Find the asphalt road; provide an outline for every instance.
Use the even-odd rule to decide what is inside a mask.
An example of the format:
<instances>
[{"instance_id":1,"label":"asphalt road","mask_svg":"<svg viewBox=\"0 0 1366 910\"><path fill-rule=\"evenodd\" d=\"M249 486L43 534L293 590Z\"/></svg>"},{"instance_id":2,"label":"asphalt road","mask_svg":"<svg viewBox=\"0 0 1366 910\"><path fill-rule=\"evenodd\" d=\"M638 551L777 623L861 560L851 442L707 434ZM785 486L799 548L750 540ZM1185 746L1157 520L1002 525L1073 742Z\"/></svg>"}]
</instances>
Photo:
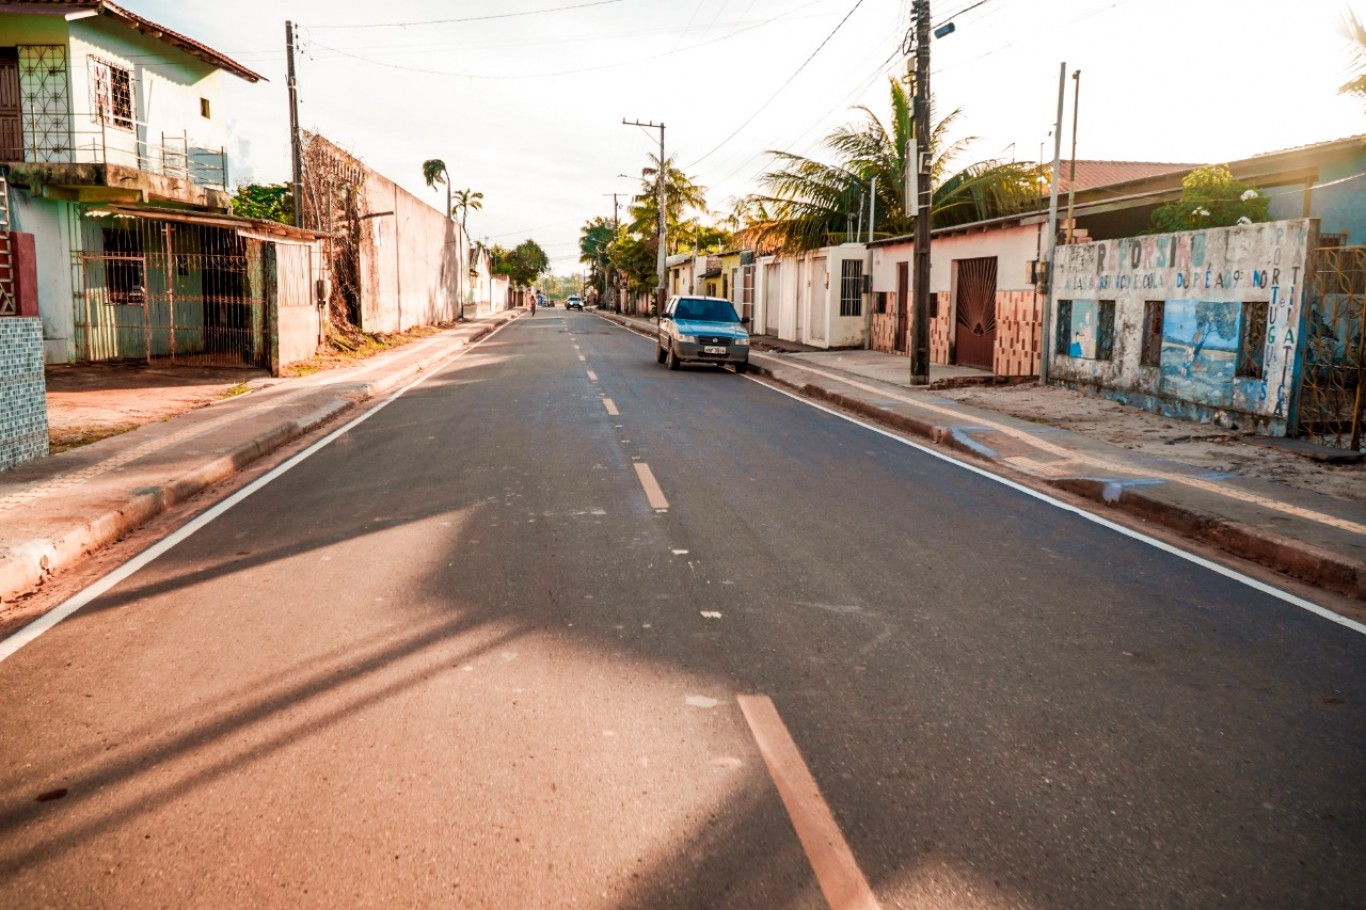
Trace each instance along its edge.
<instances>
[{"instance_id":1,"label":"asphalt road","mask_svg":"<svg viewBox=\"0 0 1366 910\"><path fill-rule=\"evenodd\" d=\"M349 430L0 664L0 907L950 907L1366 907L1366 639L1353 630L730 372L656 366L652 343L588 314L548 310L514 323Z\"/></svg>"}]
</instances>

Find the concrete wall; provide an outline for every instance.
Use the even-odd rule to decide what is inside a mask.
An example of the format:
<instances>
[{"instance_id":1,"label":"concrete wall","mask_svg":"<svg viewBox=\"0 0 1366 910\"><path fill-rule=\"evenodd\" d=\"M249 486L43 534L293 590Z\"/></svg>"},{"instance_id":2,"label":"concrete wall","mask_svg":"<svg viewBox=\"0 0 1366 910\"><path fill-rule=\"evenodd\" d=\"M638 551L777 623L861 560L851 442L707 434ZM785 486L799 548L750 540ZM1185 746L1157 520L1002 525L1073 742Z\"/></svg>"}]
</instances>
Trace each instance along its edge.
<instances>
[{"instance_id":1,"label":"concrete wall","mask_svg":"<svg viewBox=\"0 0 1366 910\"><path fill-rule=\"evenodd\" d=\"M273 332L271 369L277 376L285 366L313 357L318 351L323 312L319 304L315 283L323 274L324 258L321 243L298 243L277 241L272 244L274 294L271 300Z\"/></svg>"},{"instance_id":2,"label":"concrete wall","mask_svg":"<svg viewBox=\"0 0 1366 910\"><path fill-rule=\"evenodd\" d=\"M42 332L40 321L34 318L0 318L0 471L30 460L48 455L48 430L45 391Z\"/></svg>"},{"instance_id":3,"label":"concrete wall","mask_svg":"<svg viewBox=\"0 0 1366 910\"><path fill-rule=\"evenodd\" d=\"M443 217L441 211L374 171L367 171L364 188L368 218L362 234L360 275L361 283L361 329L371 332L392 333L418 326L454 321L458 316L467 288L467 265L460 251L469 248L456 221Z\"/></svg>"},{"instance_id":4,"label":"concrete wall","mask_svg":"<svg viewBox=\"0 0 1366 910\"><path fill-rule=\"evenodd\" d=\"M1090 243L1061 248L1055 277L1053 323L1046 337L1050 350L1050 378L1070 385L1094 389L1106 397L1174 416L1282 436L1292 415L1297 368L1296 347L1302 333L1308 261L1318 237L1318 222L1305 219ZM1149 344L1155 363L1143 364L1146 301L1162 302L1159 351L1156 329ZM1103 313L1114 306L1113 352L1104 358ZM1266 327L1263 340L1257 327L1262 318Z\"/></svg>"},{"instance_id":5,"label":"concrete wall","mask_svg":"<svg viewBox=\"0 0 1366 910\"><path fill-rule=\"evenodd\" d=\"M14 230L33 234L38 265L38 296L42 330L44 360L48 363L67 363L76 361L76 353L73 302L74 293L70 249L70 218L74 217L74 204L43 199L33 199L22 189L10 186L11 217Z\"/></svg>"}]
</instances>

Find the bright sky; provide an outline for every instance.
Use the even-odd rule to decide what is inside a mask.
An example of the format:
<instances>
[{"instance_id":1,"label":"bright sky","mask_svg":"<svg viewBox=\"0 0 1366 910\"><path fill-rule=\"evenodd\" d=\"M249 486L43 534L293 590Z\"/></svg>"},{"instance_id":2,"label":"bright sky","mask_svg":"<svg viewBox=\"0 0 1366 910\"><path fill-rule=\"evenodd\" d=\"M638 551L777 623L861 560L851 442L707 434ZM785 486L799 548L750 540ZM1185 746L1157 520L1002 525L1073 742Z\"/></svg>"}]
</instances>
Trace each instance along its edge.
<instances>
[{"instance_id":1,"label":"bright sky","mask_svg":"<svg viewBox=\"0 0 1366 910\"><path fill-rule=\"evenodd\" d=\"M446 197L425 187L419 170L425 158L442 158L456 185L484 192L484 209L468 216L471 234L509 247L530 236L546 249L558 274L578 272L577 236L586 218L612 215L612 193L631 194L647 155L657 149L658 131L622 125L622 118L666 123L666 150L706 190L710 209L728 211L732 199L757 189L769 148L817 155L828 130L855 117L849 107L863 102L885 116L888 75L904 71L902 39L909 26L909 0L386 0L236 0L230 7L198 0L120 0L127 8L212 46L271 80L254 85L229 77L233 165L237 181L276 182L289 179L284 21L300 24L302 46L297 65L302 127L321 132L439 209ZM932 0L932 23L955 17L956 32L931 44L936 117L961 107L956 138L977 137L962 163L991 157L1050 158L1061 63L1081 71L1077 157L1088 159L1220 162L1366 132L1366 108L1335 90L1350 77L1348 44L1338 31L1347 0ZM1062 156L1070 154L1073 83L1068 79Z\"/></svg>"}]
</instances>

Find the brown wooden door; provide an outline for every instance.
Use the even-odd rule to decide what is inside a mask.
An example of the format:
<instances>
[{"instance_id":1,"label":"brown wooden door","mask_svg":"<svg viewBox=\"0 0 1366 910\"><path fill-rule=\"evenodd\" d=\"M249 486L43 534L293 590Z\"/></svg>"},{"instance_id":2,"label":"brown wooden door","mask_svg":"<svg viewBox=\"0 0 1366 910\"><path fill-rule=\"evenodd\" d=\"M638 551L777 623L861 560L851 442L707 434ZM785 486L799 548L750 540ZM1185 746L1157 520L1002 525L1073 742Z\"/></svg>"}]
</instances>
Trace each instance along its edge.
<instances>
[{"instance_id":1,"label":"brown wooden door","mask_svg":"<svg viewBox=\"0 0 1366 910\"><path fill-rule=\"evenodd\" d=\"M908 327L909 287L909 262L899 262L897 266L897 292L895 316L896 320L895 326L894 347L895 352L907 352Z\"/></svg>"},{"instance_id":2,"label":"brown wooden door","mask_svg":"<svg viewBox=\"0 0 1366 910\"><path fill-rule=\"evenodd\" d=\"M22 162L24 158L23 148L22 113L18 56L16 47L0 47L0 162Z\"/></svg>"},{"instance_id":3,"label":"brown wooden door","mask_svg":"<svg viewBox=\"0 0 1366 910\"><path fill-rule=\"evenodd\" d=\"M995 257L957 260L956 318L955 323L956 364L992 371L996 334L996 309L995 304L997 261Z\"/></svg>"}]
</instances>

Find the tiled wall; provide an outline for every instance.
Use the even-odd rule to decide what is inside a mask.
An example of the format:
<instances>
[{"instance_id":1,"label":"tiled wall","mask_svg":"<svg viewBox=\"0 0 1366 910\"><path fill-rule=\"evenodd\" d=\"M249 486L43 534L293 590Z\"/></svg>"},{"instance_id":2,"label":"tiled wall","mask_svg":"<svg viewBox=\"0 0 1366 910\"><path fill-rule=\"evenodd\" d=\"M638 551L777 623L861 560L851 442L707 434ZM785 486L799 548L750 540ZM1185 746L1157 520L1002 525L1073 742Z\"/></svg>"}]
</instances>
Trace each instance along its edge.
<instances>
[{"instance_id":1,"label":"tiled wall","mask_svg":"<svg viewBox=\"0 0 1366 910\"><path fill-rule=\"evenodd\" d=\"M29 460L46 456L48 452L48 432L43 361L42 321L36 318L0 318L0 470L8 469Z\"/></svg>"},{"instance_id":2,"label":"tiled wall","mask_svg":"<svg viewBox=\"0 0 1366 910\"><path fill-rule=\"evenodd\" d=\"M1040 338L1041 333L1039 307L1035 292L1031 290L998 292L996 296L997 320L997 336L994 351L994 373L999 376L1015 377L1022 376L1037 376L1039 372Z\"/></svg>"}]
</instances>

